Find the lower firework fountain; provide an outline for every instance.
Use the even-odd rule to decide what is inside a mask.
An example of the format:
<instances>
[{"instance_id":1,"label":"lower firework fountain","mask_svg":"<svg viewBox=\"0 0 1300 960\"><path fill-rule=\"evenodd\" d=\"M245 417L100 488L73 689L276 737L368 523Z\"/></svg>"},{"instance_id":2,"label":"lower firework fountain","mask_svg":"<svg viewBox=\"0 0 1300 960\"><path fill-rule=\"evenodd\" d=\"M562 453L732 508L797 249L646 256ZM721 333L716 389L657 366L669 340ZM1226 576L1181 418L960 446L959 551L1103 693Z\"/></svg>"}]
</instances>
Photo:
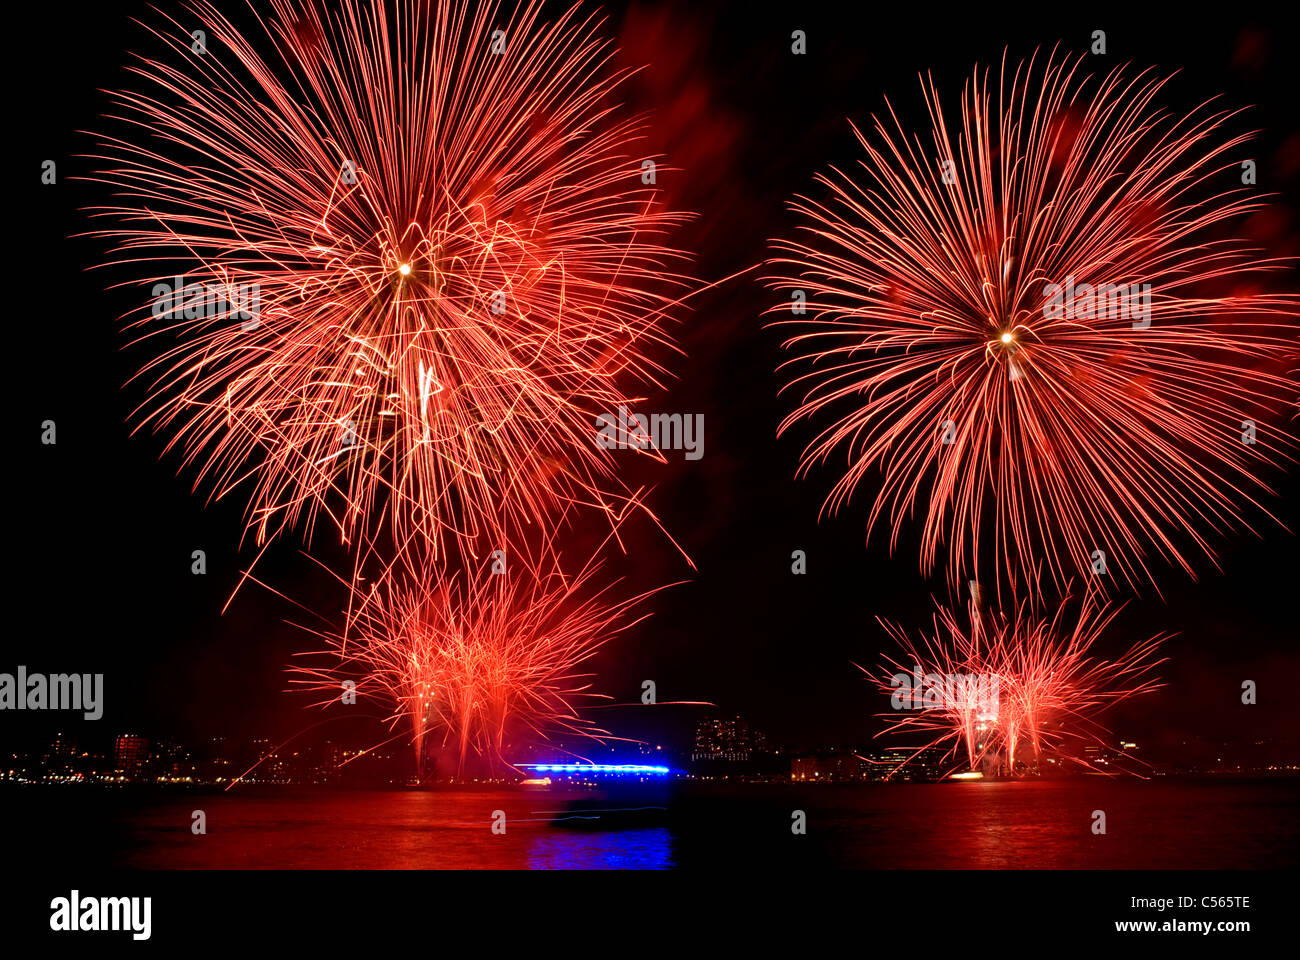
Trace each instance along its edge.
<instances>
[{"instance_id":1,"label":"lower firework fountain","mask_svg":"<svg viewBox=\"0 0 1300 960\"><path fill-rule=\"evenodd\" d=\"M901 629L881 621L903 650L899 659L888 658L876 677L880 691L890 694L892 708L884 736L915 735L920 742L899 769L925 752L941 749L953 775L1018 776L1040 773L1046 762L1058 767L1090 764L1079 747L1098 742L1104 730L1094 719L1105 707L1162 686L1151 672L1163 661L1155 659L1163 634L1143 641L1112 660L1095 655L1094 648L1121 609L1086 595L1073 622L1066 624L1068 603L1062 603L1054 617L1045 619L1023 603L1010 614L982 614L976 601L971 602L968 628L947 607L937 609L931 632L913 641Z\"/></svg>"},{"instance_id":2,"label":"lower firework fountain","mask_svg":"<svg viewBox=\"0 0 1300 960\"><path fill-rule=\"evenodd\" d=\"M326 640L327 665L297 667L298 683L327 695L321 706L337 701L340 684L351 680L358 698L375 698L390 708L386 721L393 730L407 729L421 781L477 775L514 777L518 771L506 759L506 752L524 744L545 742L559 733L601 741L610 735L578 714L581 703L609 698L591 691L590 675L578 670L604 643L640 620L631 611L648 593L617 602L606 597L612 586L590 589L600 563L591 560L575 575L565 575L554 557L523 575L480 573L447 578L413 563L394 567L367 589L355 586L348 631L316 634Z\"/></svg>"}]
</instances>

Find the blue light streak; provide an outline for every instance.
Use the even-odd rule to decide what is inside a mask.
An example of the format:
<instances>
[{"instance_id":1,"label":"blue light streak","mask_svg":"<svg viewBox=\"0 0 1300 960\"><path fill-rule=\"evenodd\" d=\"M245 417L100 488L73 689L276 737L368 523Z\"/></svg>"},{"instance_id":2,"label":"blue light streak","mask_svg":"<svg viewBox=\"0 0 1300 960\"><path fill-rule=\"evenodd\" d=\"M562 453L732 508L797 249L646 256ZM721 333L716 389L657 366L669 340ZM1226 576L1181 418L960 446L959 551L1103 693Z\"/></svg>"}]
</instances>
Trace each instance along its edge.
<instances>
[{"instance_id":1,"label":"blue light streak","mask_svg":"<svg viewBox=\"0 0 1300 960\"><path fill-rule=\"evenodd\" d=\"M543 763L545 764L517 764L516 766L532 769L544 773L604 773L618 775L666 775L672 771L666 766L637 764Z\"/></svg>"}]
</instances>

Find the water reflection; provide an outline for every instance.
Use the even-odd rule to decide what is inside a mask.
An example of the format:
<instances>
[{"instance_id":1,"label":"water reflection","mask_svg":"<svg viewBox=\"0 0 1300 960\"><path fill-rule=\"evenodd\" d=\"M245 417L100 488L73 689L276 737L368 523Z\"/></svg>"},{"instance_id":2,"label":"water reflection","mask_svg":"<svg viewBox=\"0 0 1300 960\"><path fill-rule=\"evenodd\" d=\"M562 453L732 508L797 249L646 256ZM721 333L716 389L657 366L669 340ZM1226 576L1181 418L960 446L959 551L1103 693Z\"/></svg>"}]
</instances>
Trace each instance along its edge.
<instances>
[{"instance_id":1,"label":"water reflection","mask_svg":"<svg viewBox=\"0 0 1300 960\"><path fill-rule=\"evenodd\" d=\"M798 868L1274 868L1296 865L1300 841L1294 810L1300 801L1300 781L1147 781L1086 778L1060 782L871 785L832 787L768 784L682 784L663 807L660 797L477 789L453 791L334 791L285 789L186 795L160 791L18 791L7 796L14 823L23 824L10 841L39 843L39 856L128 868L603 869ZM191 812L199 807L207 811L208 835L191 834ZM805 836L793 836L790 811L805 810L810 828ZM1091 830L1093 810L1107 811L1107 834Z\"/></svg>"},{"instance_id":2,"label":"water reflection","mask_svg":"<svg viewBox=\"0 0 1300 960\"><path fill-rule=\"evenodd\" d=\"M531 869L665 869L672 866L670 833L666 827L622 830L608 832L552 832L531 837L526 865Z\"/></svg>"}]
</instances>

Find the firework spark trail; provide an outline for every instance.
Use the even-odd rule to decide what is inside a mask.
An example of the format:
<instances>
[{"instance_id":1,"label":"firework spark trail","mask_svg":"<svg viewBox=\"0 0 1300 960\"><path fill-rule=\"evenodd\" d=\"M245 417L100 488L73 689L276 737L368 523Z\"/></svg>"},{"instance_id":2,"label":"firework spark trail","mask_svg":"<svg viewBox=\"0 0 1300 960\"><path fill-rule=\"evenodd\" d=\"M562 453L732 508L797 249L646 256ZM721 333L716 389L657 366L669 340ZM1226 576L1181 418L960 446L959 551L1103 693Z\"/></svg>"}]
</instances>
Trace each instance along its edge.
<instances>
[{"instance_id":1,"label":"firework spark trail","mask_svg":"<svg viewBox=\"0 0 1300 960\"><path fill-rule=\"evenodd\" d=\"M957 128L950 128L932 81L924 89L933 128L934 156L894 115L874 121L874 136L855 131L865 153L858 179L837 170L818 178L830 197L793 203L804 219L801 239L777 241L770 286L805 291L807 314L773 322L791 329L788 388L799 396L781 431L807 419L822 425L803 453L800 473L840 455L847 464L824 504L830 514L841 508L875 469L882 474L867 520L868 534L888 519L892 553L912 512L922 513L921 569L946 563L953 586L970 576L994 580L998 589L1033 580L1041 562L1058 586L1091 571L1094 550L1104 550L1112 581L1153 585L1152 556L1194 573L1188 553L1213 554L1209 536L1242 524L1237 511L1269 492L1260 468L1293 459L1294 439L1268 427L1296 397L1284 363L1296 355L1300 297L1251 290L1284 264L1258 258L1245 242L1215 235L1263 205L1224 183L1239 183L1239 149L1249 138L1223 133L1231 114L1204 105L1181 119L1156 106L1166 80L1116 69L1095 83L1053 56L1003 69L995 82L979 70L965 88ZM1150 284L1149 311L1135 323L1133 305L1108 295L1104 310L1091 310L1093 289ZM1242 443L1245 420L1261 423L1257 444Z\"/></svg>"},{"instance_id":2,"label":"firework spark trail","mask_svg":"<svg viewBox=\"0 0 1300 960\"><path fill-rule=\"evenodd\" d=\"M471 758L481 758L496 769L507 765L503 754L508 741L548 740L557 732L602 739L617 739L578 714L579 704L611 698L591 691L590 675L578 671L606 642L645 618L633 609L658 590L617 601L609 597L618 582L592 588L601 563L594 557L575 573L565 572L558 551L542 550L534 562L518 562L519 572L491 573L488 569L449 576L429 562L429 555L402 556L372 582L346 581L353 595L348 628L341 632L309 630L324 641L324 649L304 655L317 664L293 667L295 687L321 693L320 707L338 701L344 680L354 680L356 696L387 704L389 726L409 725L411 741L422 772L430 753L449 753L459 773Z\"/></svg>"},{"instance_id":3,"label":"firework spark trail","mask_svg":"<svg viewBox=\"0 0 1300 960\"><path fill-rule=\"evenodd\" d=\"M614 70L599 19L570 10L548 25L534 3L508 15L492 5L385 3L345 0L332 12L270 0L271 17L252 11L264 35L245 35L206 1L189 5L193 21L154 31L173 51L165 60L143 60L132 70L151 92L115 92L118 118L131 126L130 137L99 137L106 168L94 178L117 189L117 202L92 211L117 223L95 233L113 242L115 262L156 272L146 283L165 283L181 271L188 283L259 291L256 323L239 323L232 310L199 301L194 316L154 316L150 307L129 325L145 341L174 340L139 374L150 381L150 397L137 413L140 425L171 433L168 443L219 499L243 483L250 491L248 528L262 544L290 525L311 531L325 518L348 543L386 530L397 540L501 542L576 502L607 510L636 498L617 481L608 451L596 444L595 415L635 404L630 384L659 384L665 371L646 354L671 345L665 327L685 279L668 268L684 256L663 244L663 236L686 217L657 208L654 188L641 182L642 120L622 116L614 98L628 71ZM190 30L204 28L209 49L194 53Z\"/></svg>"},{"instance_id":4,"label":"firework spark trail","mask_svg":"<svg viewBox=\"0 0 1300 960\"><path fill-rule=\"evenodd\" d=\"M890 694L895 709L880 736L903 736L924 741L896 771L925 751L937 748L972 771L991 764L1011 774L1037 764L1049 753L1055 761L1086 762L1063 751L1068 745L1101 741L1096 715L1117 702L1158 689L1163 684L1151 673L1165 660L1155 658L1167 633L1136 644L1114 659L1100 658L1094 649L1121 609L1090 592L1082 597L1073 620L1067 623L1068 600L1049 618L1037 614L1026 600L1010 614L982 614L976 601L970 603L968 624L962 624L949 608L937 608L931 631L916 641L896 626L879 621L903 651L898 658L887 657L875 677L880 691ZM900 674L910 679L902 685Z\"/></svg>"}]
</instances>

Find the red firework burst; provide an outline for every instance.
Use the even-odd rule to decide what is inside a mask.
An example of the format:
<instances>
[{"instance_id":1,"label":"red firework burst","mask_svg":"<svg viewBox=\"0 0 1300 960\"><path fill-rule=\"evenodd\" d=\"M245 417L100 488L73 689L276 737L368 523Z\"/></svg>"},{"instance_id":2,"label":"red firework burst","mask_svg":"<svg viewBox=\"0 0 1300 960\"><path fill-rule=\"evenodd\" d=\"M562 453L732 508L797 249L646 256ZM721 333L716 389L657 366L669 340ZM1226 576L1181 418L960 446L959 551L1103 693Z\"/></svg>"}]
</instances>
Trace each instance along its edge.
<instances>
[{"instance_id":1,"label":"red firework burst","mask_svg":"<svg viewBox=\"0 0 1300 960\"><path fill-rule=\"evenodd\" d=\"M1294 400L1294 383L1280 372L1297 350L1297 296L1260 292L1263 275L1283 268L1222 233L1259 205L1240 184L1243 137L1223 133L1229 114L1204 107L1176 118L1156 106L1166 81L1145 73L1129 80L1119 68L1093 84L1074 64L1047 60L1003 68L995 84L979 69L965 88L956 127L951 129L932 82L924 90L933 128L933 156L896 118L874 121L874 137L857 132L864 153L860 179L838 171L818 179L830 192L826 202L801 199L792 206L807 219L800 240L779 242L771 286L806 296L771 312L796 311L787 345L798 367L787 386L800 396L782 431L807 418L824 424L803 454L801 472L839 455L848 463L824 505L834 513L876 469L882 475L867 521L869 534L887 515L893 551L909 514L922 514L921 568L947 564L953 585L969 575L1013 585L1034 581L1041 563L1059 587L1077 574L1105 572L1134 586L1150 581L1153 555L1193 573L1187 553L1212 553L1207 536L1241 524L1237 512L1268 490L1260 468L1291 457L1283 409Z\"/></svg>"},{"instance_id":2,"label":"red firework burst","mask_svg":"<svg viewBox=\"0 0 1300 960\"><path fill-rule=\"evenodd\" d=\"M662 370L645 354L665 337L670 291L686 281L666 268L680 256L661 241L684 216L657 208L654 188L643 182L640 118L623 117L614 98L627 72L613 69L598 19L570 11L548 25L532 3L509 15L490 4L343 1L333 11L270 0L270 17L253 11L260 33L246 35L207 2L192 3L187 21L156 32L173 54L132 68L151 92L113 94L131 138L100 138L107 168L95 178L117 189L118 201L93 211L119 224L95 233L113 241L115 262L149 269L155 297L180 273L184 289L156 300L129 326L151 343L171 342L141 371L151 384L140 422L164 431L218 498L245 481L251 487L248 525L260 543L300 520L309 533L326 516L346 539L374 535L386 519L398 542L502 535L573 504L635 499L616 482L608 452L596 443L596 416L636 402L627 385L656 382Z\"/></svg>"},{"instance_id":3,"label":"red firework burst","mask_svg":"<svg viewBox=\"0 0 1300 960\"><path fill-rule=\"evenodd\" d=\"M1099 741L1102 730L1094 718L1101 710L1120 701L1163 686L1151 673L1164 659L1155 659L1160 645L1169 635L1158 635L1136 645L1115 659L1099 658L1094 649L1121 609L1085 594L1075 620L1067 626L1064 602L1050 619L1038 615L1024 602L1010 615L982 615L977 602L971 601L969 626L961 624L952 610L938 607L931 632L915 642L896 626L879 621L904 651L898 659L888 657L877 675L879 689L890 695L894 709L883 735L920 735L924 741L911 756L939 747L968 770L1016 773L1038 765L1050 754L1053 763L1088 763L1065 747Z\"/></svg>"},{"instance_id":4,"label":"red firework burst","mask_svg":"<svg viewBox=\"0 0 1300 960\"><path fill-rule=\"evenodd\" d=\"M352 679L357 697L380 701L391 710L387 722L394 728L407 724L422 777L429 759L440 756L459 773L475 758L496 771L508 765L504 756L507 745L548 739L556 734L576 734L599 740L611 736L577 713L580 703L610 699L591 690L590 675L578 671L604 643L649 615L633 616L633 608L657 590L617 602L608 598L616 583L594 590L591 582L601 565L593 559L574 575L564 573L557 555L549 553L543 562L500 573L485 571L448 577L421 560L399 562L372 584L355 583L348 627L341 632L310 631L325 640L325 649L307 657L328 656L326 665L294 667L299 687L325 694L319 705L338 703L343 681Z\"/></svg>"}]
</instances>

